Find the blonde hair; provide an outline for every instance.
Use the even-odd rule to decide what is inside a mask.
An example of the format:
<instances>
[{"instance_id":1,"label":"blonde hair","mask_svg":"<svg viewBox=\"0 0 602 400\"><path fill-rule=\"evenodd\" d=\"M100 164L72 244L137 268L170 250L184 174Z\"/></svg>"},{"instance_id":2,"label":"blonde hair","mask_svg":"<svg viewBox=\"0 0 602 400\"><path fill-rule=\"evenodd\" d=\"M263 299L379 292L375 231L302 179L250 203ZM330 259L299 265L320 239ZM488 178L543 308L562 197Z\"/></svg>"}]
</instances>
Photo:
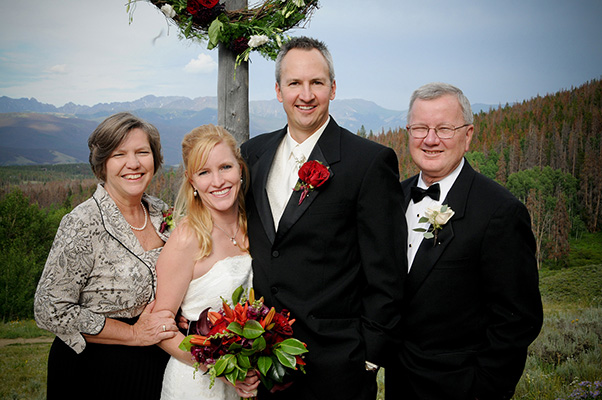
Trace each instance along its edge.
<instances>
[{"instance_id":1,"label":"blonde hair","mask_svg":"<svg viewBox=\"0 0 602 400\"><path fill-rule=\"evenodd\" d=\"M240 231L243 235L243 240L237 245L243 250L249 250L244 247L247 234L247 226L244 200L249 174L248 169L241 155L240 150L234 137L223 127L207 124L194 129L185 136L182 141L182 154L184 170L185 171L175 203L174 214L176 224L186 217L189 227L195 234L199 243L199 253L196 259L201 259L211 254L212 250L212 242L211 233L213 229L213 222L210 211L198 196L194 196L194 190L188 178L193 176L195 172L199 171L206 163L210 152L217 144L222 143L228 146L233 153L241 168L242 180L241 189L238 194L238 221Z\"/></svg>"}]
</instances>

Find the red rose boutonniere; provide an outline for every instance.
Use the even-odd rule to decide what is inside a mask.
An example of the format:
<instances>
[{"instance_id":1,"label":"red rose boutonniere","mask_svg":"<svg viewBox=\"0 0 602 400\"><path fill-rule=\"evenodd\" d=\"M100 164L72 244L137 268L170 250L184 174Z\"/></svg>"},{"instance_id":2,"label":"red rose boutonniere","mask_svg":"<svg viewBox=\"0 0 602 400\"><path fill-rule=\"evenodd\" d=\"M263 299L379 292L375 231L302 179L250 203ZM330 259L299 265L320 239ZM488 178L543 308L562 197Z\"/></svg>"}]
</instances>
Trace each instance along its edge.
<instances>
[{"instance_id":1,"label":"red rose boutonniere","mask_svg":"<svg viewBox=\"0 0 602 400\"><path fill-rule=\"evenodd\" d=\"M312 160L305 163L300 168L298 173L299 179L293 190L296 191L302 191L299 201L299 205L301 205L305 198L308 196L309 192L322 185L330 178L330 170L319 161Z\"/></svg>"},{"instance_id":2,"label":"red rose boutonniere","mask_svg":"<svg viewBox=\"0 0 602 400\"><path fill-rule=\"evenodd\" d=\"M170 230L174 227L173 216L173 207L170 208L162 212L163 214L163 218L159 231L159 233L163 233Z\"/></svg>"}]
</instances>

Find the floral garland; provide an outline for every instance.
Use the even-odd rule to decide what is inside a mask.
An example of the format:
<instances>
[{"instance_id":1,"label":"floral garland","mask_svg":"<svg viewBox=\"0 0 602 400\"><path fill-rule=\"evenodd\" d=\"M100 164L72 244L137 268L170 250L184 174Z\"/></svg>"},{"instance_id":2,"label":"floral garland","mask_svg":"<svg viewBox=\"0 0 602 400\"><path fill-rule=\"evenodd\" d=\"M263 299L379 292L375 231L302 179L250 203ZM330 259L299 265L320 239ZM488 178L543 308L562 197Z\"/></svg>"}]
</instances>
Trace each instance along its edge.
<instances>
[{"instance_id":1,"label":"floral garland","mask_svg":"<svg viewBox=\"0 0 602 400\"><path fill-rule=\"evenodd\" d=\"M319 7L318 0L266 0L251 7L244 9L229 11L225 9L225 5L217 0L148 0L161 10L167 19L175 23L179 28L181 35L188 39L194 38L208 41L207 47L210 51L219 44L223 44L237 55L236 65L248 60L251 51L255 50L267 59L274 60L282 44L287 38L282 34L288 30L301 25L302 21L307 21L315 10ZM128 11L133 12L129 5L138 0L128 0Z\"/></svg>"}]
</instances>

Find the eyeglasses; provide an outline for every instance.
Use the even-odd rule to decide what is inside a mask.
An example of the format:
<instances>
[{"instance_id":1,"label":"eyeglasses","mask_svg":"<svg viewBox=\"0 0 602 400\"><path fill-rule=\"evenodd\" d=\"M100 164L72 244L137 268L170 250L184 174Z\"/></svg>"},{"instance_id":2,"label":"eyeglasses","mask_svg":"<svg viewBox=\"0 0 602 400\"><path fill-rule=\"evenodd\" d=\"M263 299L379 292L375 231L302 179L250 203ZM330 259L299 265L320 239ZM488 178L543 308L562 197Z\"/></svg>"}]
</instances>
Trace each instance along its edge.
<instances>
[{"instance_id":1,"label":"eyeglasses","mask_svg":"<svg viewBox=\"0 0 602 400\"><path fill-rule=\"evenodd\" d=\"M451 139L455 134L456 130L457 130L468 126L472 124L465 124L461 126L455 127L452 125L443 124L433 128L423 125L418 124L416 125L411 125L406 127L410 135L414 138L421 139L425 138L428 134L430 129L434 129L437 136L441 139Z\"/></svg>"}]
</instances>

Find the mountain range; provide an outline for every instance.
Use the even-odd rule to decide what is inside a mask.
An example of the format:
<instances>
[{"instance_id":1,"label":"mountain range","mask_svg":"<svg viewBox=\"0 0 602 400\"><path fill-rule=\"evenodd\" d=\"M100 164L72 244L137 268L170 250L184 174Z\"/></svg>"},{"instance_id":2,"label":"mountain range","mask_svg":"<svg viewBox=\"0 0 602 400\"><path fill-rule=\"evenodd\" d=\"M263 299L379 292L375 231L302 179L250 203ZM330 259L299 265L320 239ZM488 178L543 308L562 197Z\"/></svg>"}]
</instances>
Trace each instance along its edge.
<instances>
[{"instance_id":1,"label":"mountain range","mask_svg":"<svg viewBox=\"0 0 602 400\"><path fill-rule=\"evenodd\" d=\"M0 165L58 164L88 162L87 138L99 123L111 114L122 111L129 111L155 125L161 134L164 158L167 165L178 165L181 159L181 141L184 135L195 127L209 123L217 124L217 97L200 97L193 99L177 96L157 96L149 95L130 102L99 103L93 106L82 106L70 102L61 107L42 103L33 98L14 99L4 96L0 97ZM337 123L353 132L358 132L363 126L367 133L372 132L376 133L405 126L407 112L385 109L372 102L360 99L332 100L329 111ZM250 101L250 137L278 129L286 125L286 115L280 103L274 99L262 101ZM488 109L487 105L474 105L479 109Z\"/></svg>"}]
</instances>

